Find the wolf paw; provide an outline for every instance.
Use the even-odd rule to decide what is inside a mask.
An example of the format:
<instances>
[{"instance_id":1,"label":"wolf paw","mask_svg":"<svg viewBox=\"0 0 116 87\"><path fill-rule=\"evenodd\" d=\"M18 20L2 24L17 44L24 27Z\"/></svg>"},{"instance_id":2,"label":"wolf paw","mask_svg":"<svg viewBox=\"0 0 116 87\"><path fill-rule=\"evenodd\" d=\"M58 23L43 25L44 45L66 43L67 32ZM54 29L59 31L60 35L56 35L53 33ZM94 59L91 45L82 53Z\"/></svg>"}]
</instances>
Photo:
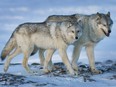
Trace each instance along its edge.
<instances>
[{"instance_id":1,"label":"wolf paw","mask_svg":"<svg viewBox=\"0 0 116 87\"><path fill-rule=\"evenodd\" d=\"M44 68L43 71L44 73L48 73L52 71L51 70Z\"/></svg>"},{"instance_id":2,"label":"wolf paw","mask_svg":"<svg viewBox=\"0 0 116 87\"><path fill-rule=\"evenodd\" d=\"M93 69L91 69L91 72L94 74L101 74L103 72L101 70Z\"/></svg>"},{"instance_id":3,"label":"wolf paw","mask_svg":"<svg viewBox=\"0 0 116 87\"><path fill-rule=\"evenodd\" d=\"M51 72L55 67L53 66L55 65L48 65L48 69L47 70Z\"/></svg>"},{"instance_id":4,"label":"wolf paw","mask_svg":"<svg viewBox=\"0 0 116 87\"><path fill-rule=\"evenodd\" d=\"M78 71L78 68L77 64L72 64L72 68L76 71Z\"/></svg>"},{"instance_id":5,"label":"wolf paw","mask_svg":"<svg viewBox=\"0 0 116 87\"><path fill-rule=\"evenodd\" d=\"M4 70L5 74L7 71L7 69L5 67Z\"/></svg>"},{"instance_id":6,"label":"wolf paw","mask_svg":"<svg viewBox=\"0 0 116 87\"><path fill-rule=\"evenodd\" d=\"M70 76L78 76L78 72L73 70L71 71L69 71Z\"/></svg>"},{"instance_id":7,"label":"wolf paw","mask_svg":"<svg viewBox=\"0 0 116 87\"><path fill-rule=\"evenodd\" d=\"M6 73L8 69L8 67L4 67L4 72Z\"/></svg>"},{"instance_id":8,"label":"wolf paw","mask_svg":"<svg viewBox=\"0 0 116 87\"><path fill-rule=\"evenodd\" d=\"M76 71L74 71L74 76L78 76L78 72Z\"/></svg>"}]
</instances>

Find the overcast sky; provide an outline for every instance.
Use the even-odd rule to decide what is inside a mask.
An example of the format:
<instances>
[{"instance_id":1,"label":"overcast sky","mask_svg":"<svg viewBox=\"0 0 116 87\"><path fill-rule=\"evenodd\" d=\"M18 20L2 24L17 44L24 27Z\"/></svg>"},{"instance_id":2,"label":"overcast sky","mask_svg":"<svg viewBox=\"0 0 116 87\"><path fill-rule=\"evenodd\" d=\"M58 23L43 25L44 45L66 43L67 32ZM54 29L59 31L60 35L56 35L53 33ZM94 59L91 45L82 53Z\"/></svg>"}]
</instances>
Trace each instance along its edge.
<instances>
[{"instance_id":1,"label":"overcast sky","mask_svg":"<svg viewBox=\"0 0 116 87\"><path fill-rule=\"evenodd\" d=\"M14 29L20 24L26 22L39 22L43 21L50 15L58 14L61 15L65 15L78 13L85 14L92 14L97 12L106 13L109 11L111 12L111 17L114 23L112 28L112 32L110 36L110 37L107 38L107 37L96 46L95 53L96 57L103 58L108 57L109 59L112 58L116 58L116 32L115 26L116 27L116 6L116 0L0 0L0 37L0 53L1 51L10 37ZM86 57L84 51L85 53L84 49L83 52L81 56L82 58ZM72 50L72 47L71 49L68 50Z\"/></svg>"}]
</instances>

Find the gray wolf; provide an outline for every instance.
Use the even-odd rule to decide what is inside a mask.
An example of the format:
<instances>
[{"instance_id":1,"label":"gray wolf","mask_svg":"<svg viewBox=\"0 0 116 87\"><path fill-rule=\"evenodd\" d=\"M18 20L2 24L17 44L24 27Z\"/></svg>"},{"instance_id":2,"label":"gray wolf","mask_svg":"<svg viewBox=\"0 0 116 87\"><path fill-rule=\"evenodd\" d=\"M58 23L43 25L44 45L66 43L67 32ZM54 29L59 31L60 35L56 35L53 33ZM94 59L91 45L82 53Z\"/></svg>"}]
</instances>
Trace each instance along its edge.
<instances>
[{"instance_id":1,"label":"gray wolf","mask_svg":"<svg viewBox=\"0 0 116 87\"><path fill-rule=\"evenodd\" d=\"M78 41L77 40L74 44L75 46L73 52L72 59L72 63L71 61L73 69L78 70L77 63L77 62L79 58L82 47L85 47L86 51L88 57L91 70L94 73L101 73L101 71L96 69L95 65L94 50L95 47L97 43L98 43L106 37L106 36L109 37L111 32L111 28L113 24L113 22L110 16L110 12L106 13L108 14L98 13L97 11L97 14L87 15L78 15L78 14L76 15L78 19L79 17L82 23L83 29L82 34Z\"/></svg>"},{"instance_id":2,"label":"gray wolf","mask_svg":"<svg viewBox=\"0 0 116 87\"><path fill-rule=\"evenodd\" d=\"M55 15L49 16L46 20L46 22L55 21L65 21L70 20L68 21L76 22L80 20L81 20L81 25L83 29L82 30L82 34L78 41L77 40L74 44L74 48L72 58L71 64L72 64L73 69L77 71L78 70L77 63L78 60L81 52L82 47L85 47L87 55L89 60L91 71L94 73L101 73L101 71L97 70L95 66L94 49L97 43L98 43L106 37L107 36L108 38L111 32L111 28L113 24L113 22L110 16L110 12L106 13L108 14L99 13L97 12L96 14L86 15L81 14L65 15ZM39 50L39 55L41 55L40 58L42 60L44 60L44 57L42 53L44 53L45 49L43 52L43 50Z\"/></svg>"},{"instance_id":3,"label":"gray wolf","mask_svg":"<svg viewBox=\"0 0 116 87\"><path fill-rule=\"evenodd\" d=\"M80 20L78 21L75 15L70 15L70 16L69 15L53 15L48 17L47 19L45 20L46 24L47 22L62 22L62 21L71 21L72 23L77 23L76 27L77 26L77 30L78 31L77 33L79 38L82 35L82 25ZM34 55L39 50L39 58L40 58L40 63L42 66L44 66L44 70L45 70L45 68L46 68L46 71L45 72L51 71L52 69L53 68L51 59L49 59L49 62L48 62L48 59L46 59L46 61L45 61L45 58L44 58L44 52L45 52L45 49L36 48L36 46L31 54L31 56ZM52 57L52 54L51 54L51 57ZM48 66L48 69L46 67ZM48 64L48 63L50 63ZM46 61L47 61L47 62Z\"/></svg>"},{"instance_id":4,"label":"gray wolf","mask_svg":"<svg viewBox=\"0 0 116 87\"><path fill-rule=\"evenodd\" d=\"M38 48L47 50L46 56L47 58L45 59L50 59L55 50L58 50L61 57L68 70L71 75L74 75L75 73L68 59L68 57L66 51L67 47L78 39L78 37L77 32L78 32L76 28L77 28L77 23L67 22L69 21L66 21L62 22L50 22L44 23L46 22L40 23L25 23L18 26L13 33L11 37L4 48L3 49L1 54L1 58L3 61L6 57L6 60L4 66L4 71L6 72L8 69L10 61L16 56L21 53L23 53L24 56L22 65L29 73L33 73L32 69L31 71L30 69L27 62L29 57L35 48ZM12 52L13 50L13 54Z\"/></svg>"}]
</instances>

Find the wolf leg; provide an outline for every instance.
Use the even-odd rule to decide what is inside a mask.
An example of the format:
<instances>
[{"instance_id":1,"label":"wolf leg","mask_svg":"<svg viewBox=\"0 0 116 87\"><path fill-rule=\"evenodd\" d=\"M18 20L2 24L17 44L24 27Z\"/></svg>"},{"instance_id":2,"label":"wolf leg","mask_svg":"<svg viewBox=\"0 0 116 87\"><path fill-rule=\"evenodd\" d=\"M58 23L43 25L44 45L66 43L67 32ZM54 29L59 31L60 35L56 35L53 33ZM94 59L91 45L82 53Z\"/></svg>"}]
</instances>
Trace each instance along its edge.
<instances>
[{"instance_id":1,"label":"wolf leg","mask_svg":"<svg viewBox=\"0 0 116 87\"><path fill-rule=\"evenodd\" d=\"M45 50L43 49L39 49L39 53L40 63L43 67L44 65L44 59L45 61L44 54Z\"/></svg>"},{"instance_id":2,"label":"wolf leg","mask_svg":"<svg viewBox=\"0 0 116 87\"><path fill-rule=\"evenodd\" d=\"M45 58L45 62L44 62L44 72L49 72L49 71L52 71L52 65L49 65L49 62L51 62L51 58L52 58L53 53L56 51L52 49L46 50L47 52L46 52L46 58ZM48 65L49 65L49 66Z\"/></svg>"},{"instance_id":3,"label":"wolf leg","mask_svg":"<svg viewBox=\"0 0 116 87\"><path fill-rule=\"evenodd\" d=\"M97 70L95 66L94 51L94 45L88 45L90 46L86 46L86 50L89 61L90 67L92 72L98 74L102 72L98 70Z\"/></svg>"},{"instance_id":4,"label":"wolf leg","mask_svg":"<svg viewBox=\"0 0 116 87\"><path fill-rule=\"evenodd\" d=\"M59 53L61 57L63 62L69 71L70 74L73 75L78 74L75 72L74 71L71 65L66 52L66 49L61 49L63 48L59 49Z\"/></svg>"},{"instance_id":5,"label":"wolf leg","mask_svg":"<svg viewBox=\"0 0 116 87\"><path fill-rule=\"evenodd\" d=\"M24 55L23 63L22 64L24 68L25 68L27 72L32 73L28 65L28 60L29 56L27 52L25 52Z\"/></svg>"},{"instance_id":6,"label":"wolf leg","mask_svg":"<svg viewBox=\"0 0 116 87\"><path fill-rule=\"evenodd\" d=\"M13 53L9 55L4 65L4 72L7 72L9 65L12 59L20 53L21 53L21 52L20 48L17 47Z\"/></svg>"},{"instance_id":7,"label":"wolf leg","mask_svg":"<svg viewBox=\"0 0 116 87\"><path fill-rule=\"evenodd\" d=\"M28 44L26 47L25 45L25 49L22 49L24 56L22 64L24 68L25 68L28 73L32 73L33 74L35 72L31 71L31 70L28 65L28 59L34 48L34 46L32 44L30 48L28 48ZM27 49L28 49L28 50L27 51Z\"/></svg>"},{"instance_id":8,"label":"wolf leg","mask_svg":"<svg viewBox=\"0 0 116 87\"><path fill-rule=\"evenodd\" d=\"M78 71L77 61L78 61L82 47L80 44L76 43L73 51L71 65L72 63L72 66L75 71Z\"/></svg>"}]
</instances>

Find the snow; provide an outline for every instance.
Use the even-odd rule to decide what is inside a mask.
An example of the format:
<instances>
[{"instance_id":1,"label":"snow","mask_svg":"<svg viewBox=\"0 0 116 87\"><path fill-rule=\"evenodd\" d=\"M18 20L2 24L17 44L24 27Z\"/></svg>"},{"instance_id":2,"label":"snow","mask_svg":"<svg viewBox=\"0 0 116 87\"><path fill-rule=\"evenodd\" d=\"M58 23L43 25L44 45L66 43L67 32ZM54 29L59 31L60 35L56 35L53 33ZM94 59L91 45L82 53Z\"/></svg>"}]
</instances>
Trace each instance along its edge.
<instances>
[{"instance_id":1,"label":"snow","mask_svg":"<svg viewBox=\"0 0 116 87\"><path fill-rule=\"evenodd\" d=\"M95 75L90 73L89 69L89 65L81 62L79 64L79 69L84 71L77 76L71 76L67 73L66 68L62 63L56 63L53 65L58 67L58 68L54 70L50 73L46 74L41 74L35 73L37 74L31 74L27 73L21 64L11 64L9 68L7 73L4 73L3 68L3 64L0 64L0 75L1 73L0 80L0 87L116 87L116 61L109 60L102 62L96 62L96 67L104 72L102 73L104 74L99 74ZM43 67L37 64L29 64L30 68L33 70L38 70L38 72L41 71L40 68ZM64 69L64 71L60 71L60 69ZM6 79L8 80L3 80Z\"/></svg>"}]
</instances>

